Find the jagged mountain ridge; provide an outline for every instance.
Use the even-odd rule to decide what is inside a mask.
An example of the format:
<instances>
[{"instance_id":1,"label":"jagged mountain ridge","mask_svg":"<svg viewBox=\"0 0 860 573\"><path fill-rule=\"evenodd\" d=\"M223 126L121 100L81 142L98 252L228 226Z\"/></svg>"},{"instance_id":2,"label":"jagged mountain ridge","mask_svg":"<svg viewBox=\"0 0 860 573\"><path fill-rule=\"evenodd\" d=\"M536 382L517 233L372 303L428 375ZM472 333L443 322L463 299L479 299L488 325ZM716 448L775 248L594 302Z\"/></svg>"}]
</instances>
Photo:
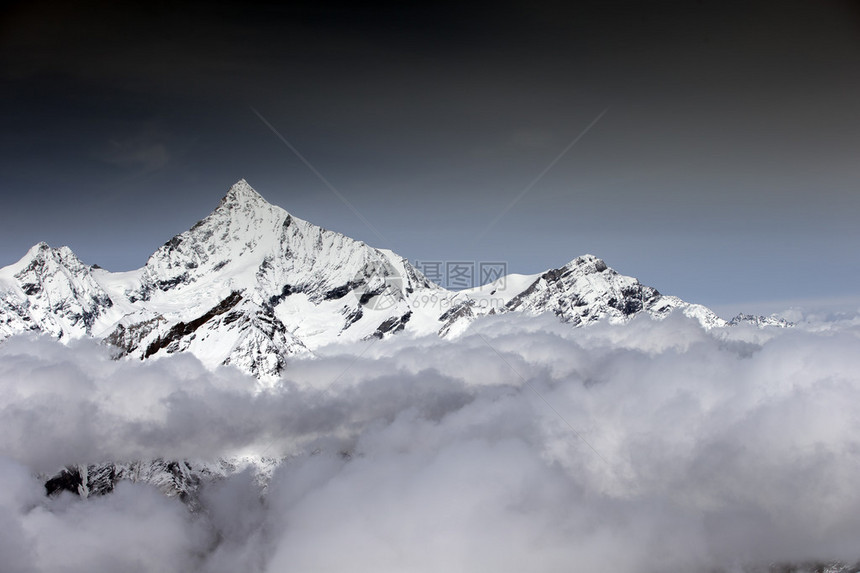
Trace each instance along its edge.
<instances>
[{"instance_id":1,"label":"jagged mountain ridge","mask_svg":"<svg viewBox=\"0 0 860 573\"><path fill-rule=\"evenodd\" d=\"M109 462L94 464L80 464L67 466L55 474L41 476L48 496L58 495L63 492L70 492L84 498L110 494L119 482L124 481L146 483L156 488L167 497L177 498L193 511L200 509L199 491L201 487L240 471L251 469L259 486L266 487L272 473L282 460L274 458L258 457L244 457L213 461L193 460L174 460L158 459L147 461L125 462Z\"/></svg>"},{"instance_id":2,"label":"jagged mountain ridge","mask_svg":"<svg viewBox=\"0 0 860 573\"><path fill-rule=\"evenodd\" d=\"M30 250L19 262L0 270L0 338L27 331L47 332L63 341L87 335L104 339L118 348L118 354L145 358L189 350L209 366L232 364L260 378L273 378L283 369L288 356L304 353L337 339L356 340L380 333L392 316L401 317L410 313L405 297L417 289L438 289L400 257L301 220L268 203L243 180L234 185L211 214L158 249L140 270L116 274L82 264L66 246L55 250L43 243ZM389 305L378 309L367 303L384 292ZM401 278L400 288L392 290L385 280L388 275Z\"/></svg>"},{"instance_id":3,"label":"jagged mountain ridge","mask_svg":"<svg viewBox=\"0 0 860 573\"><path fill-rule=\"evenodd\" d=\"M63 341L90 335L116 346L116 355L146 359L178 352L191 352L209 367L230 364L265 381L278 378L291 356L304 355L333 342L385 337L400 332L456 337L481 315L515 312L534 314L550 312L576 327L602 320L622 322L643 311L659 319L676 310L697 319L708 329L729 324L707 309L661 293L617 272L593 255L580 256L561 268L534 275L510 275L482 287L453 293L432 283L403 257L311 224L264 200L244 179L234 184L212 213L156 250L140 270L118 273L83 264L68 247L52 248L40 242L19 261L0 270L0 340L21 332L45 332ZM766 324L768 320L754 317L755 324Z\"/></svg>"}]
</instances>

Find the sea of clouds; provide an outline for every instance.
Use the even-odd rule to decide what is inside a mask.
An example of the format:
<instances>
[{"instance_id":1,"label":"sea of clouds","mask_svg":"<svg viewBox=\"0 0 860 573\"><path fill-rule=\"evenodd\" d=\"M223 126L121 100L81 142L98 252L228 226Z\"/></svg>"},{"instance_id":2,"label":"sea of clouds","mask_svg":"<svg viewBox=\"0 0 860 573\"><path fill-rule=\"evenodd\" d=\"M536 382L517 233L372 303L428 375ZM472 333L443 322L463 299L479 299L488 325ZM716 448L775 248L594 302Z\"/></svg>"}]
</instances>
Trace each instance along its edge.
<instances>
[{"instance_id":1,"label":"sea of clouds","mask_svg":"<svg viewBox=\"0 0 860 573\"><path fill-rule=\"evenodd\" d=\"M209 372L193 357L185 354L148 362L110 360L110 350L90 340L63 345L46 338L14 337L0 344L0 571L175 572L524 572L610 571L615 573L735 571L774 563L860 559L860 314L832 313L794 315L799 325L790 329L742 327L705 331L694 321L676 315L660 322L642 316L623 326L599 325L574 330L551 317L489 316L456 341L404 337L322 349L315 358L292 361L279 385L261 391L256 381L229 368ZM146 484L123 482L109 495L84 499L68 494L47 498L42 477L70 464L162 458L208 460L249 453L285 458L263 490L250 468L204 486L197 512Z\"/></svg>"}]
</instances>

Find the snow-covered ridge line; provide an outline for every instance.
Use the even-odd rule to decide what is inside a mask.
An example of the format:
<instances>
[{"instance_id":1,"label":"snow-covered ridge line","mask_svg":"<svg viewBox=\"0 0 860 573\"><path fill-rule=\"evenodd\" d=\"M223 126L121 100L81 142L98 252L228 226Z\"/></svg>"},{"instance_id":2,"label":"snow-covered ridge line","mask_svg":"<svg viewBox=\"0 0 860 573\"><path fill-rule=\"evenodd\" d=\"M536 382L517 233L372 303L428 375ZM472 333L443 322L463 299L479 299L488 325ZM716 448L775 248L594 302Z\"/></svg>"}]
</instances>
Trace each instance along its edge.
<instances>
[{"instance_id":1,"label":"snow-covered ridge line","mask_svg":"<svg viewBox=\"0 0 860 573\"><path fill-rule=\"evenodd\" d=\"M514 312L532 315L551 312L574 327L605 320L619 324L642 312L659 319L675 311L697 320L707 329L747 322L759 326L786 326L785 321L741 315L728 323L708 309L659 292L613 270L594 255L584 255L559 268L536 275L510 275L482 287L456 293L435 285L403 257L309 223L266 201L243 179L234 184L211 214L159 247L140 270L118 273L83 264L68 247L52 248L43 242L35 246L19 261L0 270L0 340L22 332L45 332L63 341L91 335L117 347L117 354L143 359L189 351L210 367L232 364L264 381L278 377L291 356L308 354L327 344L388 337L398 333L455 337L465 332L474 320L489 315Z\"/></svg>"}]
</instances>

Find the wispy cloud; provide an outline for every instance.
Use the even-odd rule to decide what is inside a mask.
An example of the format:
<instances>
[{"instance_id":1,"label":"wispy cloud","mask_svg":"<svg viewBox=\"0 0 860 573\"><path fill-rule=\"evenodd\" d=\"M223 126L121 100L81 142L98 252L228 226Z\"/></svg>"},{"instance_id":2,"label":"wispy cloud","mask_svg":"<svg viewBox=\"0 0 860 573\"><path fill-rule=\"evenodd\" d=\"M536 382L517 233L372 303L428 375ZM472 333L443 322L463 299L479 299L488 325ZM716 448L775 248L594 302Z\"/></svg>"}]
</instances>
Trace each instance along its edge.
<instances>
[{"instance_id":1,"label":"wispy cloud","mask_svg":"<svg viewBox=\"0 0 860 573\"><path fill-rule=\"evenodd\" d=\"M166 141L167 136L155 130L147 129L139 133L129 136L110 139L102 148L94 152L94 157L103 162L131 171L136 174L141 175L157 171L167 166L171 159L171 155Z\"/></svg>"}]
</instances>

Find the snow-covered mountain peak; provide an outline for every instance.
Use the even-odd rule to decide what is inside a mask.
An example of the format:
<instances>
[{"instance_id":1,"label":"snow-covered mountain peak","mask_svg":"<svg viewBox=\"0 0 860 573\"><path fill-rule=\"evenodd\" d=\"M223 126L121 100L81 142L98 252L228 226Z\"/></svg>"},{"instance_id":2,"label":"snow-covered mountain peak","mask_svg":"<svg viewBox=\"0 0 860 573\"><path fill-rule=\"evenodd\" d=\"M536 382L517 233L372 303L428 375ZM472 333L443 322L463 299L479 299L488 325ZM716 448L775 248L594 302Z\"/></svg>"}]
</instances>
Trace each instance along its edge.
<instances>
[{"instance_id":1,"label":"snow-covered mountain peak","mask_svg":"<svg viewBox=\"0 0 860 573\"><path fill-rule=\"evenodd\" d=\"M574 259L562 267L562 269L571 270L576 270L582 274L590 274L599 273L605 271L609 268L604 261L596 256L589 254L585 254Z\"/></svg>"},{"instance_id":2,"label":"snow-covered mountain peak","mask_svg":"<svg viewBox=\"0 0 860 573\"><path fill-rule=\"evenodd\" d=\"M24 258L33 258L37 256L41 253L51 250L51 248L49 244L43 241L41 241L29 249Z\"/></svg>"},{"instance_id":3,"label":"snow-covered mountain peak","mask_svg":"<svg viewBox=\"0 0 860 573\"><path fill-rule=\"evenodd\" d=\"M202 227L216 225L220 227L230 227L230 233L217 236L220 241L231 239L235 241L250 240L252 235L271 234L289 215L283 208L273 205L267 201L242 178L232 186L212 213L192 227L189 232L182 235L189 234Z\"/></svg>"},{"instance_id":4,"label":"snow-covered mountain peak","mask_svg":"<svg viewBox=\"0 0 860 573\"><path fill-rule=\"evenodd\" d=\"M188 230L172 238L153 253L143 269L141 297L146 298L155 291L166 291L178 286L192 284L205 277L210 284L223 282L211 278L227 274L242 275L241 269L255 269L276 250L282 227L286 226L291 217L286 211L269 203L243 179L232 186L215 210ZM234 286L224 284L227 291Z\"/></svg>"},{"instance_id":5,"label":"snow-covered mountain peak","mask_svg":"<svg viewBox=\"0 0 860 573\"><path fill-rule=\"evenodd\" d=\"M285 288L293 293L302 292L314 302L334 295L328 291L348 293L371 277L379 275L383 279L401 258L293 216L283 209L267 202L244 179L234 184L215 210L188 230L172 238L152 255L143 270L139 298L147 299L160 294L193 287L197 300L202 296L210 302L221 299L234 290L250 289L259 292L262 298L281 297ZM400 269L409 276L416 274Z\"/></svg>"},{"instance_id":6,"label":"snow-covered mountain peak","mask_svg":"<svg viewBox=\"0 0 860 573\"><path fill-rule=\"evenodd\" d=\"M39 242L28 250L26 254L17 262L4 269L3 275L19 275L47 265L64 267L69 272L73 274L81 274L90 268L81 261L68 246L54 248L44 242Z\"/></svg>"},{"instance_id":7,"label":"snow-covered mountain peak","mask_svg":"<svg viewBox=\"0 0 860 573\"><path fill-rule=\"evenodd\" d=\"M21 260L0 270L0 340L11 334L33 330L48 332L60 339L91 334L96 320L113 306L110 296L92 276L92 267L83 264L69 247L52 248L47 243L41 242L32 247Z\"/></svg>"},{"instance_id":8,"label":"snow-covered mountain peak","mask_svg":"<svg viewBox=\"0 0 860 573\"><path fill-rule=\"evenodd\" d=\"M247 209L252 209L266 206L271 207L272 205L265 200L245 179L241 179L233 184L227 193L222 199L219 207Z\"/></svg>"}]
</instances>

